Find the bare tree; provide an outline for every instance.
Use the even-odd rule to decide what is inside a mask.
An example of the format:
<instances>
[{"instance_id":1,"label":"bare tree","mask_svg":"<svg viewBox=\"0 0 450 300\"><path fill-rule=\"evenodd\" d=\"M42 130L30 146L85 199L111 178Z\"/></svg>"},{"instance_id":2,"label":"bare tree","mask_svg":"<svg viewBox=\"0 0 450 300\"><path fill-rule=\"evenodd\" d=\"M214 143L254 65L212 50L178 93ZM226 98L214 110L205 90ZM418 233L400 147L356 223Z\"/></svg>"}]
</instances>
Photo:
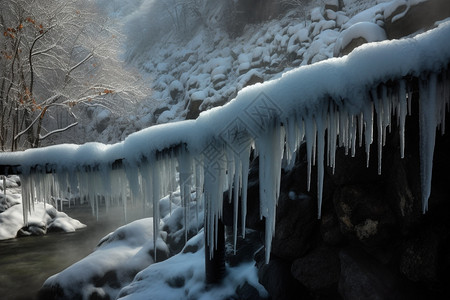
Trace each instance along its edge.
<instances>
[{"instance_id":1,"label":"bare tree","mask_svg":"<svg viewBox=\"0 0 450 300\"><path fill-rule=\"evenodd\" d=\"M127 104L144 97L144 85L137 74L125 69L123 64L118 58L120 54L120 34L115 32L108 19L98 13L92 1L84 0L0 0L2 9L0 13L0 46L1 50L0 67L0 142L3 150L7 147L13 150L30 147L38 147L41 140L77 125L77 116L75 107L97 105L103 106L113 111L127 110ZM49 117L63 111L67 111L73 120L63 127L44 129Z\"/></svg>"}]
</instances>

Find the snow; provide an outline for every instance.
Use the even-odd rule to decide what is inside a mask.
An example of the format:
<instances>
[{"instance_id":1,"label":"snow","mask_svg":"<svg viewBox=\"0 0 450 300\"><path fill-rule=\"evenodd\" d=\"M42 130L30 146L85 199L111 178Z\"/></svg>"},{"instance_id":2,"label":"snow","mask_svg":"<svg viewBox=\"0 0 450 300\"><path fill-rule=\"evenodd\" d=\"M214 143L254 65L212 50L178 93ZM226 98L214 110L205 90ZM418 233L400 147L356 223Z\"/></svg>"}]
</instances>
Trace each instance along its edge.
<instances>
[{"instance_id":1,"label":"snow","mask_svg":"<svg viewBox=\"0 0 450 300\"><path fill-rule=\"evenodd\" d=\"M308 156L308 187L313 164L318 166L318 201L320 218L321 194L325 153L329 158L334 157L335 145L330 151L324 149L324 137L326 130L334 133L328 137L353 155L357 140L357 133L363 130L359 124L370 122L372 104L377 113L379 172L381 172L382 146L386 135L386 128L391 126L391 115L397 113L397 97L387 98L393 93L382 84L382 94L376 94L375 88L386 81L401 82L405 75L418 76L424 72L433 74L423 82L433 81L433 77L450 60L450 41L444 37L450 36L450 22L442 24L436 29L409 39L363 45L345 57L331 59L287 72L277 79L247 87L240 91L236 98L223 107L202 112L199 119L154 126L131 135L123 142L112 145L93 143L82 145L62 145L1 155L0 164L21 164L23 173L21 178L30 185L23 184L24 202L27 206L35 193L30 189L33 181L40 182L41 171L32 169L36 164L53 168L60 174L76 172L90 176L85 189L81 190L92 202L95 194L108 194L104 186L92 189L99 175L107 179L111 174L111 163L122 158L133 200L142 198L138 182L148 181L145 176L135 171L147 162L153 167L158 160L166 167L172 159L178 158L178 168L187 169L186 173L193 174L191 167L185 167L184 151L176 150L184 144L190 157L203 169L204 175L205 209L208 236L207 240L211 245L215 240L215 228L221 215L223 191L231 187L235 172L243 171L233 163L245 161L240 156L242 149L234 147L232 141L226 139L226 130L234 130L249 145L255 142L257 152L260 156L260 174L262 184L260 213L266 220L266 246L270 251L270 242L275 220L275 210L279 189L279 173L281 166L285 128L277 125L284 120L304 125ZM424 208L428 198L434 137L428 133L439 125L435 119L436 115L442 115L443 102L448 101L448 97L435 97L436 84L440 90L442 83L421 85L421 93L436 101L435 108L422 109L421 114L425 125L422 134L428 138L422 143L422 183ZM68 177L55 175L53 179L64 187ZM83 166L99 166L99 171L84 173ZM236 178L234 189L241 189ZM244 178L248 174L240 173L237 178ZM167 182L170 178L161 178L159 182ZM364 141L371 141L371 129L369 135ZM368 96L372 92L373 105ZM164 155L158 155L159 151L166 151ZM334 167L334 161L330 158L330 164ZM41 187L39 193L46 193ZM154 198L165 193L157 193ZM167 172L174 176L175 171ZM301 140L293 143L299 145Z\"/></svg>"},{"instance_id":2,"label":"snow","mask_svg":"<svg viewBox=\"0 0 450 300\"><path fill-rule=\"evenodd\" d=\"M176 240L187 240L189 231L198 231L204 218L209 246L215 244L218 220L222 214L223 192L228 189L234 200L234 242L238 234L238 218L245 225L247 179L251 147L260 156L260 215L266 221L265 243L268 262L276 217L275 213L279 193L281 168L293 166L296 150L306 141L308 170L307 185L310 190L312 169L317 168L317 186L318 214L320 218L324 169L326 165L335 170L335 152L337 147L344 147L347 154L354 155L356 146L365 147L368 165L373 135L377 134L378 172L382 171L382 150L387 130L391 130L393 117L399 118L400 156L404 155L404 131L410 91L409 83L402 78L409 75L421 78L420 91L420 141L422 204L425 213L430 192L435 133L437 128L444 127L446 108L449 102L448 77L437 80L450 59L450 21L440 23L437 29L404 40L379 42L387 37L379 25L400 1L378 4L353 16L354 6L345 5L347 14L313 9L310 23L271 24L263 34L251 29L234 45L224 48L225 40L220 34L208 38L218 50L204 50L206 35L198 34L183 48L170 44L153 58L144 57L145 67L155 73L154 93L168 109L160 114L157 123L170 123L151 127L130 135L124 141L111 145L92 143L81 145L60 145L14 153L3 153L0 157L0 164L18 164L22 166L24 211L31 210L32 206L42 215L41 203L35 203L33 199L48 199L49 191L54 187L55 197L64 198L67 188L89 198L94 214L98 208L97 195L105 195L107 206L114 202L123 203L126 215L126 198L141 202L144 210L148 204L152 206L153 218L124 227L104 239L104 243L90 256L67 271L50 278L48 282L63 281L69 289L74 280L85 280L68 274L103 274L113 268L124 274L132 268L151 264L125 289L89 287L85 293L95 290L127 299L178 298L215 299L233 295L238 285L248 280L258 287L254 266L250 264L228 269L228 275L218 289L207 289L204 285L204 257L203 232L187 243L203 250L184 253L158 264L142 253L151 251L156 258L155 243L164 251L166 233L160 229L163 223L176 233ZM240 90L235 98L222 107L203 112L197 120L177 122L185 112L187 100L203 101L201 108L234 94ZM265 68L285 62L286 53L293 53L302 67L277 71L270 80ZM140 28L148 9L129 15L131 5L116 15L127 15L128 28ZM361 37L372 43L361 46L345 57L331 58L353 39ZM168 105L169 91L181 92L179 102ZM253 75L263 78L266 82L243 88ZM13 205L9 213L19 219L19 205ZM40 223L41 219L26 215L28 222ZM181 198L176 208L172 209L174 195ZM141 2L134 6L146 9L152 5ZM71 222L65 222L62 227L70 231ZM384 84L389 81L395 84L393 90ZM132 281L132 277L122 278L124 284ZM301 198L291 191L290 199ZM376 1L365 1L362 5L372 5ZM120 168L113 168L113 163L118 161ZM8 195L10 205L16 201ZM244 225L241 234L245 235Z\"/></svg>"},{"instance_id":3,"label":"snow","mask_svg":"<svg viewBox=\"0 0 450 300\"><path fill-rule=\"evenodd\" d=\"M133 282L121 290L118 299L128 300L137 299L226 299L235 295L237 287L241 286L246 282L255 287L261 296L267 296L267 292L259 283L256 275L257 271L253 263L244 263L238 266L227 268L227 274L220 285L209 287L205 285L205 269L204 247L203 243L204 237L202 232L189 241L182 252L161 263L154 264L137 274ZM195 252L187 251L190 248L198 249Z\"/></svg>"},{"instance_id":4,"label":"snow","mask_svg":"<svg viewBox=\"0 0 450 300\"><path fill-rule=\"evenodd\" d=\"M386 35L385 31L381 27L374 23L368 22L358 22L341 32L336 42L334 50L334 56L338 56L339 53L352 41L358 38L362 38L368 42L376 42L386 40Z\"/></svg>"},{"instance_id":5,"label":"snow","mask_svg":"<svg viewBox=\"0 0 450 300\"><path fill-rule=\"evenodd\" d=\"M76 220L70 217L65 213L57 210L51 204L42 202L34 202L24 206L22 204L21 190L18 184L20 181L17 176L8 176L5 181L7 182L6 196L2 185L0 192L0 240L15 238L19 234L24 235L39 234L37 235L46 234L47 230L61 230L65 232L73 232L78 229L84 228L87 226Z\"/></svg>"},{"instance_id":6,"label":"snow","mask_svg":"<svg viewBox=\"0 0 450 300\"><path fill-rule=\"evenodd\" d=\"M57 284L64 290L65 297L70 298L79 297L80 291L84 299L88 299L91 294L95 292L101 295L108 295L115 299L121 287L131 282L135 274L142 269L154 262L153 258L150 254L154 251L153 228L153 223L152 218L145 218L133 222L123 226L103 238L95 250L88 256L59 273L54 275L46 280L43 286L51 286ZM168 254L168 247L160 237L156 242L159 250ZM108 282L108 279L102 279L108 274L116 277L115 282Z\"/></svg>"}]
</instances>

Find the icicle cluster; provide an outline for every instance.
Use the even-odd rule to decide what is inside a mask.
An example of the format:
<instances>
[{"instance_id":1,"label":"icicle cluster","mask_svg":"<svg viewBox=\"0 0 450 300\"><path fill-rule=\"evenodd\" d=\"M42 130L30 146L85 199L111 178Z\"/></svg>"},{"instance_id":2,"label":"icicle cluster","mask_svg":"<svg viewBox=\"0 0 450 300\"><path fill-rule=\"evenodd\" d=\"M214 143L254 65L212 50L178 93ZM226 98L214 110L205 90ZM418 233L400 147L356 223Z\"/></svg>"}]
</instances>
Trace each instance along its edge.
<instances>
[{"instance_id":1,"label":"icicle cluster","mask_svg":"<svg viewBox=\"0 0 450 300\"><path fill-rule=\"evenodd\" d=\"M346 88L322 89L316 93L314 86L305 91L305 95L293 95L297 88L294 79L300 78L306 82L301 86L307 86L309 77L327 70L330 79L338 81L333 74L340 70L340 60L299 70L298 74L290 74L277 81L245 90L229 105L200 116L195 122L189 121L152 128L146 134L155 144L132 144L146 135L137 135L127 141L130 147L123 147L125 152L116 152L120 145L110 151L115 155L123 155L121 162L102 162L95 166L60 163L52 168L23 168L22 182L25 223L35 200L49 200L50 196L65 198L68 192L78 192L82 200L90 201L94 214L98 214L99 202L104 200L107 206L116 203L123 205L125 214L127 201L141 201L144 210L151 206L154 221L154 238L158 238L159 218L159 198L179 189L185 211L185 230L189 229L190 202L195 201L198 222L198 209L204 209L207 243L214 246L217 241L217 226L223 212L223 194L227 190L234 207L234 243L237 239L239 218L242 225L241 235L245 235L247 190L250 152L259 157L260 203L260 216L265 219L266 262L270 257L271 242L275 227L277 201L280 193L281 167L289 168L294 165L296 153L302 144L306 142L306 150L308 171L307 186L311 189L311 173L314 165L317 169L318 218L321 214L323 182L325 166L336 169L336 147L344 147L345 153L354 156L356 147L364 147L369 165L370 145L376 140L379 174L382 170L382 150L388 132L398 129L400 138L400 157L404 156L406 115L411 112L411 102L414 94L419 94L420 140L420 156L423 211L427 210L430 193L434 144L437 127L444 133L446 112L449 108L450 94L450 79L448 65L450 54L445 44L440 51L447 51L444 58L434 59L432 55L425 56L433 61L422 65L432 65L429 71L414 71L414 64L407 78L404 71L391 71L389 63L382 67L386 75L380 78L374 75L361 79L356 87L349 83ZM450 24L438 34L424 37L422 42L427 45L433 37L438 40L450 32ZM380 46L382 50L391 51L390 44ZM398 41L401 46L397 50L410 45L406 42ZM349 58L349 65L341 70L354 70ZM286 97L291 99L275 99L278 91L281 98ZM358 63L359 56L358 52L354 57ZM305 98L315 95L310 102ZM313 81L319 85L317 75ZM320 85L332 84L326 81ZM399 128L392 128L395 123ZM403 70L401 64L397 69Z\"/></svg>"}]
</instances>

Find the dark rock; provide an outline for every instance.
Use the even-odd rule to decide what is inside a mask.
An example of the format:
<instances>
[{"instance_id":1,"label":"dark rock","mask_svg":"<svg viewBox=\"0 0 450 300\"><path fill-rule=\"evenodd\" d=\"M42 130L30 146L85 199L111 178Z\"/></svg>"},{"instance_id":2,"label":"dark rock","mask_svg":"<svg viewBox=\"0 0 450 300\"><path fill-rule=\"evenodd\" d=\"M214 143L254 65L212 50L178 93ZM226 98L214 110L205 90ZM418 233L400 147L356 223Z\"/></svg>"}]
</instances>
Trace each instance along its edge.
<instances>
[{"instance_id":1,"label":"dark rock","mask_svg":"<svg viewBox=\"0 0 450 300\"><path fill-rule=\"evenodd\" d=\"M266 297L261 296L256 288L251 285L246 281L244 284L237 287L236 292L237 299L242 300L258 300L269 299Z\"/></svg>"},{"instance_id":2,"label":"dark rock","mask_svg":"<svg viewBox=\"0 0 450 300\"><path fill-rule=\"evenodd\" d=\"M237 237L236 249L236 253L234 253L233 244L233 234L232 230L227 230L226 251L226 261L230 267L236 266L244 262L248 262L253 260L256 252L264 246L261 239L260 232L246 229L245 239L240 236Z\"/></svg>"},{"instance_id":3,"label":"dark rock","mask_svg":"<svg viewBox=\"0 0 450 300\"><path fill-rule=\"evenodd\" d=\"M338 56L343 56L347 55L353 51L356 48L368 42L365 38L361 37L358 37L353 39L340 51L340 55Z\"/></svg>"},{"instance_id":4,"label":"dark rock","mask_svg":"<svg viewBox=\"0 0 450 300\"><path fill-rule=\"evenodd\" d=\"M417 299L414 292L414 288L403 280L400 276L381 264L376 260L362 251L355 248L348 248L341 251L339 255L341 263L341 274L339 284L339 292L343 298L348 300L357 299Z\"/></svg>"},{"instance_id":5,"label":"dark rock","mask_svg":"<svg viewBox=\"0 0 450 300\"><path fill-rule=\"evenodd\" d=\"M52 300L67 299L66 297L65 299L65 294L63 288L58 284L57 284L49 286L50 285L43 285L43 287L38 291L37 298L39 300Z\"/></svg>"},{"instance_id":6,"label":"dark rock","mask_svg":"<svg viewBox=\"0 0 450 300\"><path fill-rule=\"evenodd\" d=\"M336 190L334 198L335 209L339 220L342 233L348 237L355 238L367 246L376 246L385 243L394 237L395 229L395 219L389 206L384 200L383 187L377 184L370 184L362 185L357 185L340 187Z\"/></svg>"},{"instance_id":7,"label":"dark rock","mask_svg":"<svg viewBox=\"0 0 450 300\"><path fill-rule=\"evenodd\" d=\"M291 263L282 259L272 256L270 262L267 264L264 263L264 248L255 256L256 261L259 266L258 271L258 277L259 281L265 288L269 294L272 300L299 299L308 299L309 297L308 293L305 287L298 283L292 275L290 271L291 269Z\"/></svg>"},{"instance_id":8,"label":"dark rock","mask_svg":"<svg viewBox=\"0 0 450 300\"><path fill-rule=\"evenodd\" d=\"M186 119L195 119L199 116L200 112L200 105L202 104L203 100L191 99L188 105L188 111L187 109Z\"/></svg>"},{"instance_id":9,"label":"dark rock","mask_svg":"<svg viewBox=\"0 0 450 300\"><path fill-rule=\"evenodd\" d=\"M111 299L109 295L106 293L102 291L102 293L99 291L97 290L92 293L91 294L88 299L91 300L109 300Z\"/></svg>"},{"instance_id":10,"label":"dark rock","mask_svg":"<svg viewBox=\"0 0 450 300\"><path fill-rule=\"evenodd\" d=\"M96 123L96 127L95 127L97 132L100 133L102 132L109 126L111 122L111 118L108 116L103 118L98 122Z\"/></svg>"},{"instance_id":11,"label":"dark rock","mask_svg":"<svg viewBox=\"0 0 450 300\"><path fill-rule=\"evenodd\" d=\"M256 83L260 83L264 82L264 80L261 74L254 73L244 82L243 83L243 87L244 87L256 84Z\"/></svg>"},{"instance_id":12,"label":"dark rock","mask_svg":"<svg viewBox=\"0 0 450 300\"><path fill-rule=\"evenodd\" d=\"M97 276L93 277L91 281L95 287L102 287L106 285L107 285L113 288L120 288L121 284L118 278L117 273L115 270L109 270L102 275L104 276Z\"/></svg>"},{"instance_id":13,"label":"dark rock","mask_svg":"<svg viewBox=\"0 0 450 300\"><path fill-rule=\"evenodd\" d=\"M170 107L165 106L161 107L155 110L153 113L156 118L160 115L165 111L169 110L169 108Z\"/></svg>"},{"instance_id":14,"label":"dark rock","mask_svg":"<svg viewBox=\"0 0 450 300\"><path fill-rule=\"evenodd\" d=\"M288 260L292 260L305 254L310 249L312 240L311 237L312 234L319 224L317 217L317 204L316 200L310 197L304 197L299 199L291 200L287 194L284 191L280 196L277 209L277 219L275 231L275 235L272 240L272 252L277 256Z\"/></svg>"},{"instance_id":15,"label":"dark rock","mask_svg":"<svg viewBox=\"0 0 450 300\"><path fill-rule=\"evenodd\" d=\"M329 9L335 11L339 11L340 9L340 5L339 0L326 0L325 3L325 9Z\"/></svg>"},{"instance_id":16,"label":"dark rock","mask_svg":"<svg viewBox=\"0 0 450 300\"><path fill-rule=\"evenodd\" d=\"M170 287L175 288L180 288L184 286L185 284L185 278L180 276L175 276L177 277L172 277L166 280L166 282Z\"/></svg>"},{"instance_id":17,"label":"dark rock","mask_svg":"<svg viewBox=\"0 0 450 300\"><path fill-rule=\"evenodd\" d=\"M335 246L344 243L345 239L340 229L339 225L339 221L333 210L332 212L328 212L328 210L323 209L324 213L322 215L320 221L320 228L321 236L323 241L326 245Z\"/></svg>"},{"instance_id":18,"label":"dark rock","mask_svg":"<svg viewBox=\"0 0 450 300\"><path fill-rule=\"evenodd\" d=\"M196 253L199 249L198 245L187 245L183 248L182 253Z\"/></svg>"},{"instance_id":19,"label":"dark rock","mask_svg":"<svg viewBox=\"0 0 450 300\"><path fill-rule=\"evenodd\" d=\"M21 228L17 233L17 237L28 236L33 235L38 236L45 235L47 232L47 228L46 224L42 223L29 223L28 225Z\"/></svg>"},{"instance_id":20,"label":"dark rock","mask_svg":"<svg viewBox=\"0 0 450 300\"><path fill-rule=\"evenodd\" d=\"M155 262L160 262L165 260L169 258L170 256L169 250L168 252L167 249L162 249L158 247L156 249L156 258L154 257L155 255L154 249L153 248L148 251L148 253L152 258L154 261Z\"/></svg>"},{"instance_id":21,"label":"dark rock","mask_svg":"<svg viewBox=\"0 0 450 300\"><path fill-rule=\"evenodd\" d=\"M295 260L291 268L292 275L308 289L314 292L332 290L332 289L336 290L340 274L340 263L337 248L323 247L315 249L303 257Z\"/></svg>"},{"instance_id":22,"label":"dark rock","mask_svg":"<svg viewBox=\"0 0 450 300\"><path fill-rule=\"evenodd\" d=\"M385 29L389 39L396 39L407 36L422 30L426 30L432 28L435 22L450 17L450 2L447 0L430 0L421 2L411 6L404 16L394 21L392 21L394 17L402 13L407 9L407 5L401 5L390 15L385 17Z\"/></svg>"},{"instance_id":23,"label":"dark rock","mask_svg":"<svg viewBox=\"0 0 450 300\"><path fill-rule=\"evenodd\" d=\"M400 271L409 279L414 282L422 281L431 286L432 286L438 282L439 252L440 241L438 236L433 233L421 233L419 236L407 241L404 245L403 251L400 257Z\"/></svg>"}]
</instances>

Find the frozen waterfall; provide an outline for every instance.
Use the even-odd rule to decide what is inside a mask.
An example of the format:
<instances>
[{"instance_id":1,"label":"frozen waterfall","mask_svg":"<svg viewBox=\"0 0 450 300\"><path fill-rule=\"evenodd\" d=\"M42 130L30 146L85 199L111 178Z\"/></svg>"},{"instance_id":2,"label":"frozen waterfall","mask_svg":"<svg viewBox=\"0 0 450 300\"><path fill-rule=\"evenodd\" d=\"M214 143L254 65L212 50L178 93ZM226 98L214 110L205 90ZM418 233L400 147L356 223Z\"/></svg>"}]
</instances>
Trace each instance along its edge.
<instances>
[{"instance_id":1,"label":"frozen waterfall","mask_svg":"<svg viewBox=\"0 0 450 300\"><path fill-rule=\"evenodd\" d=\"M279 79L245 88L227 105L202 113L198 119L156 126L132 134L123 142L112 145L93 143L82 145L61 145L0 155L0 165L16 166L21 173L25 223L34 202L51 196L65 198L68 191L79 191L81 199L90 201L94 215L98 210L100 196L108 205L121 202L126 212L127 198L153 207L155 239L159 225L158 200L179 187L186 215L191 208L190 202L194 200L205 213L205 223L208 227L207 243L212 246L216 241L216 229L222 214L223 194L227 189L234 200L234 242L238 233L238 218L245 227L248 171L251 150L260 157L260 216L266 220L266 261L269 261L271 241L274 232L277 202L280 191L281 167L289 168L294 164L296 150L306 142L308 173L306 180L310 189L312 167L317 169L317 187L318 213L320 218L324 172L325 165L335 170L335 155L337 147L344 147L346 153L353 156L357 147L364 147L369 162L369 149L376 136L378 159L378 173L382 172L382 150L388 130L398 130L400 137L400 157L404 155L405 116L411 111L412 88L418 85L420 130L420 162L423 211L427 210L430 192L433 157L436 129L444 127L450 99L450 22L445 22L435 29L412 38L368 44L357 49L348 56L332 59L287 72Z\"/></svg>"}]
</instances>

